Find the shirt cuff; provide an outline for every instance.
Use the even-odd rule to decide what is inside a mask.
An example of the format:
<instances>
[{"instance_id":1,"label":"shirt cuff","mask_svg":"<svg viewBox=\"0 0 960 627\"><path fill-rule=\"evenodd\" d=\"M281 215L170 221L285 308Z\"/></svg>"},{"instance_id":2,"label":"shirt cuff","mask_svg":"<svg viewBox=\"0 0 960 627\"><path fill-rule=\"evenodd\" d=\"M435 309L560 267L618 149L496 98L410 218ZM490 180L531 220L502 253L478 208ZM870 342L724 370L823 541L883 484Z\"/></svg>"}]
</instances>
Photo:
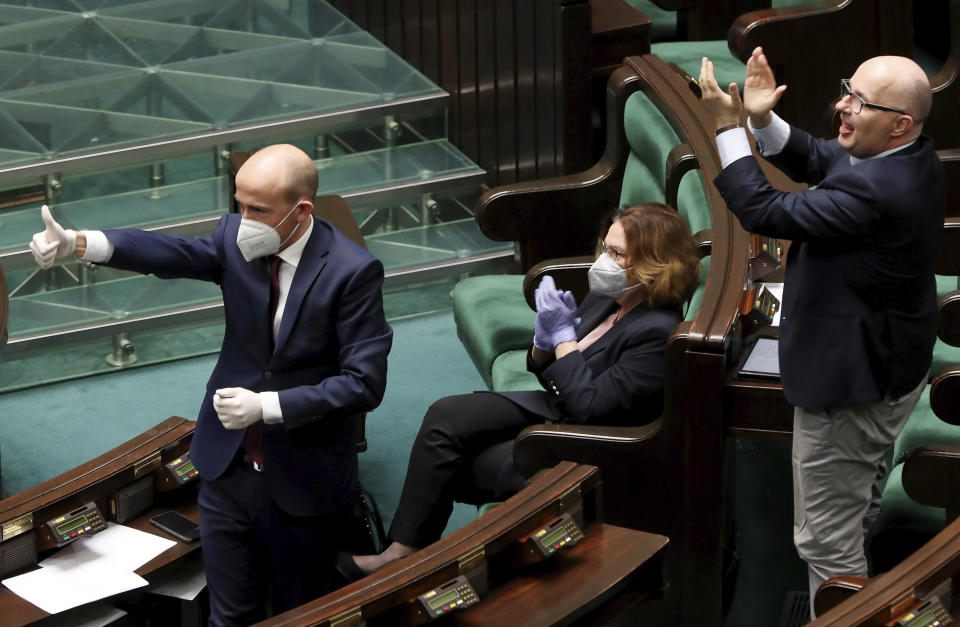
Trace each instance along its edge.
<instances>
[{"instance_id":1,"label":"shirt cuff","mask_svg":"<svg viewBox=\"0 0 960 627\"><path fill-rule=\"evenodd\" d=\"M274 391L260 392L260 397L263 421L265 424L283 424L283 420L278 393Z\"/></svg>"},{"instance_id":2,"label":"shirt cuff","mask_svg":"<svg viewBox=\"0 0 960 627\"><path fill-rule=\"evenodd\" d=\"M716 138L718 151L720 158L722 168L725 168L730 164L739 159L751 155L750 145L745 130L741 127L737 127L723 132Z\"/></svg>"},{"instance_id":3,"label":"shirt cuff","mask_svg":"<svg viewBox=\"0 0 960 627\"><path fill-rule=\"evenodd\" d=\"M85 252L80 258L81 260L96 263L103 263L108 261L112 256L114 249L113 245L102 231L87 231L83 231L86 238L86 248Z\"/></svg>"},{"instance_id":4,"label":"shirt cuff","mask_svg":"<svg viewBox=\"0 0 960 627\"><path fill-rule=\"evenodd\" d=\"M775 113L771 112L772 119L771 123L761 129L753 129L748 116L747 123L757 142L758 151L764 156L768 156L777 154L782 151L790 136L790 125Z\"/></svg>"}]
</instances>

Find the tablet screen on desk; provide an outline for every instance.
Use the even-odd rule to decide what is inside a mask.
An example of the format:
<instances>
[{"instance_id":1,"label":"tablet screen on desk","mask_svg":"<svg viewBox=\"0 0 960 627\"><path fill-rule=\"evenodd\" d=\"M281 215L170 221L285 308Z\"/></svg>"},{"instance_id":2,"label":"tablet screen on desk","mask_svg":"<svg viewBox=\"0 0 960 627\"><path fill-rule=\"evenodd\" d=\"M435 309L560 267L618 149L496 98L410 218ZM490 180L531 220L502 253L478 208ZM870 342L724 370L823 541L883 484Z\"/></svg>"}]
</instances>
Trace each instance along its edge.
<instances>
[{"instance_id":1,"label":"tablet screen on desk","mask_svg":"<svg viewBox=\"0 0 960 627\"><path fill-rule=\"evenodd\" d=\"M760 337L755 340L746 352L746 356L737 373L738 377L749 378L755 378L769 380L779 380L780 376L778 349L778 338Z\"/></svg>"}]
</instances>

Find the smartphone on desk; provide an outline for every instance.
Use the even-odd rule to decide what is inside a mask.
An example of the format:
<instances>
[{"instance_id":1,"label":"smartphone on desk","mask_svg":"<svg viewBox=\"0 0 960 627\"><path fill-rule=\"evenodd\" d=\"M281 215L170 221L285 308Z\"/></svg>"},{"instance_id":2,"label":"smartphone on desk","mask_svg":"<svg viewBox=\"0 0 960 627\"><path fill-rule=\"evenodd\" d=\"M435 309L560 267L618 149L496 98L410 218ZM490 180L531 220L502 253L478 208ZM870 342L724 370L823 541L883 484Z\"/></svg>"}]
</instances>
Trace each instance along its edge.
<instances>
[{"instance_id":1,"label":"smartphone on desk","mask_svg":"<svg viewBox=\"0 0 960 627\"><path fill-rule=\"evenodd\" d=\"M152 524L175 537L186 542L194 541L200 537L199 524L177 512L171 511L154 516L150 519Z\"/></svg>"}]
</instances>

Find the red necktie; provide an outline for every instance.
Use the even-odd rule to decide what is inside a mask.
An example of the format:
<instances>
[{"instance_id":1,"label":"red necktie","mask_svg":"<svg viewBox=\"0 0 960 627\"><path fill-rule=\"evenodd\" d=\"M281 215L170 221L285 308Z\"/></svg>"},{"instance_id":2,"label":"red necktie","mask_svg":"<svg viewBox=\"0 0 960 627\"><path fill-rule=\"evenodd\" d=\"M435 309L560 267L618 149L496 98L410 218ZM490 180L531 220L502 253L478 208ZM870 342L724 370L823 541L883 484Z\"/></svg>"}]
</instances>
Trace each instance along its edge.
<instances>
[{"instance_id":1,"label":"red necktie","mask_svg":"<svg viewBox=\"0 0 960 627\"><path fill-rule=\"evenodd\" d=\"M280 287L279 282L279 269L282 261L277 255L273 255L268 258L268 266L271 280L269 301L270 309L268 333L273 346L273 335L274 319L278 304ZM262 421L258 421L246 428L243 446L250 456L259 466L263 466L262 443Z\"/></svg>"}]
</instances>

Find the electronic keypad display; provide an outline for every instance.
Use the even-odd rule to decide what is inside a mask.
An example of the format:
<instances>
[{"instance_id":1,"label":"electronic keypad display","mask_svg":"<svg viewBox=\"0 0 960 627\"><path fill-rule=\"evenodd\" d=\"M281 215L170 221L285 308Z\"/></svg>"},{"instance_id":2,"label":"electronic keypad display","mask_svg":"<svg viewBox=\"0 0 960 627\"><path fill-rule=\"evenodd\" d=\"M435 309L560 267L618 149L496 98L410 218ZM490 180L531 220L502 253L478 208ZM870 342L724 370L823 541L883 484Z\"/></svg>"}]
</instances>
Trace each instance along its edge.
<instances>
[{"instance_id":1,"label":"electronic keypad display","mask_svg":"<svg viewBox=\"0 0 960 627\"><path fill-rule=\"evenodd\" d=\"M176 483L182 485L198 477L199 471L191 460L188 453L186 453L165 465Z\"/></svg>"},{"instance_id":2,"label":"electronic keypad display","mask_svg":"<svg viewBox=\"0 0 960 627\"><path fill-rule=\"evenodd\" d=\"M106 523L96 504L92 501L66 514L46 522L46 526L54 538L57 547L61 547L74 541L82 536L95 534L106 529Z\"/></svg>"},{"instance_id":3,"label":"electronic keypad display","mask_svg":"<svg viewBox=\"0 0 960 627\"><path fill-rule=\"evenodd\" d=\"M529 535L526 542L533 547L535 551L545 557L551 555L560 549L568 547L578 543L584 539L584 534L569 513L565 512L549 524Z\"/></svg>"},{"instance_id":4,"label":"electronic keypad display","mask_svg":"<svg viewBox=\"0 0 960 627\"><path fill-rule=\"evenodd\" d=\"M480 598L464 576L460 575L454 579L417 597L419 602L429 618L434 619L456 609L462 609L477 604Z\"/></svg>"}]
</instances>

